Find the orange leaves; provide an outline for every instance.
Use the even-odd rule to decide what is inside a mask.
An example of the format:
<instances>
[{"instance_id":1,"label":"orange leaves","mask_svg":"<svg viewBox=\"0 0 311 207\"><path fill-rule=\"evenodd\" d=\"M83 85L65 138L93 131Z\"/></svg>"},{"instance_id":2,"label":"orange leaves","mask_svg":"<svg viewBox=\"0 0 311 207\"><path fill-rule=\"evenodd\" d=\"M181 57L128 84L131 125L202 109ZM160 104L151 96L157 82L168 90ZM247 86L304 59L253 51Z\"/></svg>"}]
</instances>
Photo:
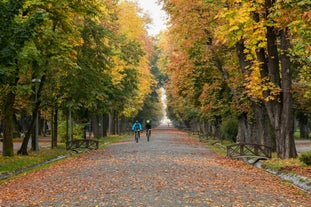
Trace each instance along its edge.
<instances>
[{"instance_id":1,"label":"orange leaves","mask_svg":"<svg viewBox=\"0 0 311 207\"><path fill-rule=\"evenodd\" d=\"M138 145L132 141L124 141L111 145L104 150L93 151L71 159L65 160L47 168L17 178L1 186L0 191L1 197L0 206L142 206L275 206L306 206L310 201L309 197L296 188L281 183L280 179L241 161L227 158L211 151L196 138L190 137L187 133L171 128L171 130L161 129L154 129L154 141L147 143L142 142Z\"/></svg>"}]
</instances>

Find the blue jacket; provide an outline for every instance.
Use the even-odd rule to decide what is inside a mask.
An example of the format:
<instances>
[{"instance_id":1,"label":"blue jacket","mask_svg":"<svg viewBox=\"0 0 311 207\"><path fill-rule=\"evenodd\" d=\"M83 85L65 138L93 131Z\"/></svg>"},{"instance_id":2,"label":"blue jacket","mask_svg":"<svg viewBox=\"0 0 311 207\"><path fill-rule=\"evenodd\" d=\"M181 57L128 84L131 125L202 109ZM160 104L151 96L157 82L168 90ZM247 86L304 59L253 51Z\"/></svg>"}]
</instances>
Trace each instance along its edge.
<instances>
[{"instance_id":1,"label":"blue jacket","mask_svg":"<svg viewBox=\"0 0 311 207\"><path fill-rule=\"evenodd\" d=\"M132 131L134 131L136 129L140 130L141 131L142 131L142 127L141 123L138 122L138 123L135 122L132 126Z\"/></svg>"}]
</instances>

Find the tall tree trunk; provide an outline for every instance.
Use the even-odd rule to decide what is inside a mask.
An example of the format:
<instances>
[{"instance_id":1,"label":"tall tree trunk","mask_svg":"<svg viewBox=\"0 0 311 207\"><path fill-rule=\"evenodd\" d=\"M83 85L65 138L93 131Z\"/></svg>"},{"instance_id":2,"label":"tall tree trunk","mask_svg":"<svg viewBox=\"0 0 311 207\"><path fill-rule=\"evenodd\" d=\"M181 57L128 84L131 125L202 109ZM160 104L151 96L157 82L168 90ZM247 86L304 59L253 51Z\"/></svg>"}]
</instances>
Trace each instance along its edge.
<instances>
[{"instance_id":1,"label":"tall tree trunk","mask_svg":"<svg viewBox=\"0 0 311 207\"><path fill-rule=\"evenodd\" d=\"M47 75L43 75L40 81L39 87L37 93L37 101L35 102L35 106L32 112L32 120L30 126L30 127L27 132L24 139L20 149L19 148L18 154L24 155L28 155L27 149L30 138L31 133L34 131L35 123L35 118L37 113L38 113L41 102L40 96L43 88L46 77L46 76ZM45 71L44 71L44 74L47 72Z\"/></svg>"},{"instance_id":2,"label":"tall tree trunk","mask_svg":"<svg viewBox=\"0 0 311 207\"><path fill-rule=\"evenodd\" d=\"M283 103L281 115L281 140L280 144L283 148L278 153L279 158L293 158L297 157L297 153L295 145L294 134L294 112L293 108L292 85L292 69L290 59L289 50L290 46L290 42L288 38L288 32L286 28L280 32L280 45L281 53L280 57L282 70L282 86L281 84L282 92L282 103Z\"/></svg>"},{"instance_id":3,"label":"tall tree trunk","mask_svg":"<svg viewBox=\"0 0 311 207\"><path fill-rule=\"evenodd\" d=\"M118 115L118 111L117 110L113 110L111 119L112 123L111 125L112 129L111 133L115 135L119 134L119 122L118 118L119 119Z\"/></svg>"},{"instance_id":4,"label":"tall tree trunk","mask_svg":"<svg viewBox=\"0 0 311 207\"><path fill-rule=\"evenodd\" d=\"M206 136L210 136L211 134L212 129L211 128L210 122L207 120L203 120L203 128L202 126L203 130L203 134Z\"/></svg>"},{"instance_id":5,"label":"tall tree trunk","mask_svg":"<svg viewBox=\"0 0 311 207\"><path fill-rule=\"evenodd\" d=\"M30 125L26 133L21 146L17 153L18 154L24 155L28 155L28 144L31 136L34 132L35 124L35 119L34 119L36 112L36 110L33 110L32 115L32 117Z\"/></svg>"},{"instance_id":6,"label":"tall tree trunk","mask_svg":"<svg viewBox=\"0 0 311 207\"><path fill-rule=\"evenodd\" d=\"M273 149L275 149L275 141L273 131L268 119L268 117L265 109L264 106L262 106L257 104L253 104L252 108L254 115L254 117L252 121L248 118L246 113L243 113L240 117L239 116L237 141L243 143L259 144L271 147Z\"/></svg>"},{"instance_id":7,"label":"tall tree trunk","mask_svg":"<svg viewBox=\"0 0 311 207\"><path fill-rule=\"evenodd\" d=\"M105 137L109 134L107 133L109 126L109 114L104 114L103 117L103 137Z\"/></svg>"},{"instance_id":8,"label":"tall tree trunk","mask_svg":"<svg viewBox=\"0 0 311 207\"><path fill-rule=\"evenodd\" d=\"M275 141L274 134L272 131L271 125L267 121L268 117L267 112L262 101L255 102L249 99L250 102L253 118L248 117L248 113L246 112L239 117L239 121L238 140L240 142L242 141L247 143L260 144L275 148ZM245 48L243 42L239 42L236 46L237 51L240 65L240 70L244 75L248 76L251 74L247 68L250 64L247 60L244 52ZM258 50L257 55L258 61L265 63L266 62L264 52L264 50ZM265 74L266 70L260 71ZM262 65L267 69L266 64ZM255 20L258 15L254 15Z\"/></svg>"},{"instance_id":9,"label":"tall tree trunk","mask_svg":"<svg viewBox=\"0 0 311 207\"><path fill-rule=\"evenodd\" d=\"M256 137L255 144L259 144L264 145L270 147L275 151L276 149L275 141L275 137L273 129L269 121L269 117L268 116L267 111L263 103L253 103L252 105L253 113L254 111L255 122L253 125L253 132L254 130L253 136Z\"/></svg>"},{"instance_id":10,"label":"tall tree trunk","mask_svg":"<svg viewBox=\"0 0 311 207\"><path fill-rule=\"evenodd\" d=\"M305 113L300 111L298 112L297 113L297 117L296 115L298 122L298 123L300 134L300 138L308 139L310 138L309 134L310 132L308 124L309 123L308 120L308 115L304 114Z\"/></svg>"},{"instance_id":11,"label":"tall tree trunk","mask_svg":"<svg viewBox=\"0 0 311 207\"><path fill-rule=\"evenodd\" d=\"M247 117L247 113L242 113L238 118L238 131L236 141L239 143L250 143L249 137L251 137L252 130L251 129L250 130L251 126L249 122Z\"/></svg>"},{"instance_id":12,"label":"tall tree trunk","mask_svg":"<svg viewBox=\"0 0 311 207\"><path fill-rule=\"evenodd\" d=\"M15 100L15 93L11 92L9 92L4 101L3 108L3 118L2 122L3 126L3 133L4 137L3 144L3 156L14 156L13 136L13 118L14 114L13 107Z\"/></svg>"},{"instance_id":13,"label":"tall tree trunk","mask_svg":"<svg viewBox=\"0 0 311 207\"><path fill-rule=\"evenodd\" d=\"M52 130L51 147L53 148L57 147L57 143L58 129L58 109L57 105L55 105L52 114Z\"/></svg>"},{"instance_id":14,"label":"tall tree trunk","mask_svg":"<svg viewBox=\"0 0 311 207\"><path fill-rule=\"evenodd\" d=\"M92 127L92 131L94 135L94 138L98 138L103 137L103 116L101 115L97 115L93 114L91 119Z\"/></svg>"},{"instance_id":15,"label":"tall tree trunk","mask_svg":"<svg viewBox=\"0 0 311 207\"><path fill-rule=\"evenodd\" d=\"M214 116L214 120L212 126L212 136L216 137L220 139L222 139L220 128L222 121L222 117L220 116Z\"/></svg>"},{"instance_id":16,"label":"tall tree trunk","mask_svg":"<svg viewBox=\"0 0 311 207\"><path fill-rule=\"evenodd\" d=\"M268 58L268 69L269 79L276 87L280 87L282 91L278 97L273 97L277 100L270 100L265 103L268 113L271 124L274 128L276 139L276 149L278 157L282 159L291 158L297 157L293 133L294 133L294 118L292 104L293 106L292 93L291 94L292 87L292 72L290 66L290 58L288 54L289 45L289 41L287 37L286 31L283 30L279 33L281 34L280 45L281 53L279 56L277 45L277 37L275 33L275 28L271 27L267 27ZM282 71L282 85L281 81L279 63L281 63ZM268 99L270 94L265 94Z\"/></svg>"},{"instance_id":17,"label":"tall tree trunk","mask_svg":"<svg viewBox=\"0 0 311 207\"><path fill-rule=\"evenodd\" d=\"M268 55L268 59L267 63L263 61L262 74L262 79L268 78L270 82L274 84L276 87L280 86L280 79L279 60L279 56L277 48L277 40L274 28L270 27L267 27L267 41L268 49L267 47ZM281 128L281 120L282 104L279 96L275 97L272 99L269 97L272 96L270 89L264 92L264 97L269 100L265 102L265 106L267 110L270 122L274 130L275 135L276 139L276 151L279 157L283 149L284 145L282 143Z\"/></svg>"},{"instance_id":18,"label":"tall tree trunk","mask_svg":"<svg viewBox=\"0 0 311 207\"><path fill-rule=\"evenodd\" d=\"M3 134L4 138L3 143L3 156L14 156L13 132L14 122L14 106L16 95L16 90L19 79L19 69L18 66L15 70L15 79L9 83L8 92L5 99L4 98L3 109L3 114L2 118L3 118L2 122L3 126ZM17 66L17 62L16 60L16 64Z\"/></svg>"}]
</instances>

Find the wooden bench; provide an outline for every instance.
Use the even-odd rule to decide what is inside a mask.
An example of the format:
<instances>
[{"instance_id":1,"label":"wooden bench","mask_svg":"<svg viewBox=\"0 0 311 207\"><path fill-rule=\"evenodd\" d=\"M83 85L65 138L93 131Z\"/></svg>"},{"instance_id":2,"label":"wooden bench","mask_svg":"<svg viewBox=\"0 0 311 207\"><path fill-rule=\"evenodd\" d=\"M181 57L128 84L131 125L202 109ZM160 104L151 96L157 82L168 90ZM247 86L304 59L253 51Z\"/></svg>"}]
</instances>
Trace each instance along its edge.
<instances>
[{"instance_id":1,"label":"wooden bench","mask_svg":"<svg viewBox=\"0 0 311 207\"><path fill-rule=\"evenodd\" d=\"M66 142L66 150L75 150L79 148L92 149L98 149L99 147L99 142L98 140L90 139L77 139L70 141Z\"/></svg>"},{"instance_id":2,"label":"wooden bench","mask_svg":"<svg viewBox=\"0 0 311 207\"><path fill-rule=\"evenodd\" d=\"M192 135L200 135L201 134L200 131L192 131Z\"/></svg>"},{"instance_id":3,"label":"wooden bench","mask_svg":"<svg viewBox=\"0 0 311 207\"><path fill-rule=\"evenodd\" d=\"M186 132L190 132L191 130L191 128L182 128L182 131Z\"/></svg>"},{"instance_id":4,"label":"wooden bench","mask_svg":"<svg viewBox=\"0 0 311 207\"><path fill-rule=\"evenodd\" d=\"M252 158L256 160L251 163L253 164L260 160L269 159L271 159L272 155L272 149L269 147L264 145L256 144L242 143L238 143L236 144L235 144L227 146L227 157L234 158L243 159Z\"/></svg>"}]
</instances>

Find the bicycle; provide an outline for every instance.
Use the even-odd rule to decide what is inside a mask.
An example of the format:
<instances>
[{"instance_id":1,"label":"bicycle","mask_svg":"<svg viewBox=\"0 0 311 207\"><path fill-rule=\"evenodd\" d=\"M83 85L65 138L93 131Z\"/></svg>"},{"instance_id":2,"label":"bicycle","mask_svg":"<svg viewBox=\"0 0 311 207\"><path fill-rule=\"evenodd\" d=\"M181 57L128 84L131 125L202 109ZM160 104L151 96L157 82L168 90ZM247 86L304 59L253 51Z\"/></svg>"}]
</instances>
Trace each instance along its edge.
<instances>
[{"instance_id":1,"label":"bicycle","mask_svg":"<svg viewBox=\"0 0 311 207\"><path fill-rule=\"evenodd\" d=\"M137 144L139 139L140 138L139 133L140 132L137 128L135 131L135 140Z\"/></svg>"},{"instance_id":2,"label":"bicycle","mask_svg":"<svg viewBox=\"0 0 311 207\"><path fill-rule=\"evenodd\" d=\"M151 129L146 129L146 133L147 141L149 142L151 134Z\"/></svg>"}]
</instances>

